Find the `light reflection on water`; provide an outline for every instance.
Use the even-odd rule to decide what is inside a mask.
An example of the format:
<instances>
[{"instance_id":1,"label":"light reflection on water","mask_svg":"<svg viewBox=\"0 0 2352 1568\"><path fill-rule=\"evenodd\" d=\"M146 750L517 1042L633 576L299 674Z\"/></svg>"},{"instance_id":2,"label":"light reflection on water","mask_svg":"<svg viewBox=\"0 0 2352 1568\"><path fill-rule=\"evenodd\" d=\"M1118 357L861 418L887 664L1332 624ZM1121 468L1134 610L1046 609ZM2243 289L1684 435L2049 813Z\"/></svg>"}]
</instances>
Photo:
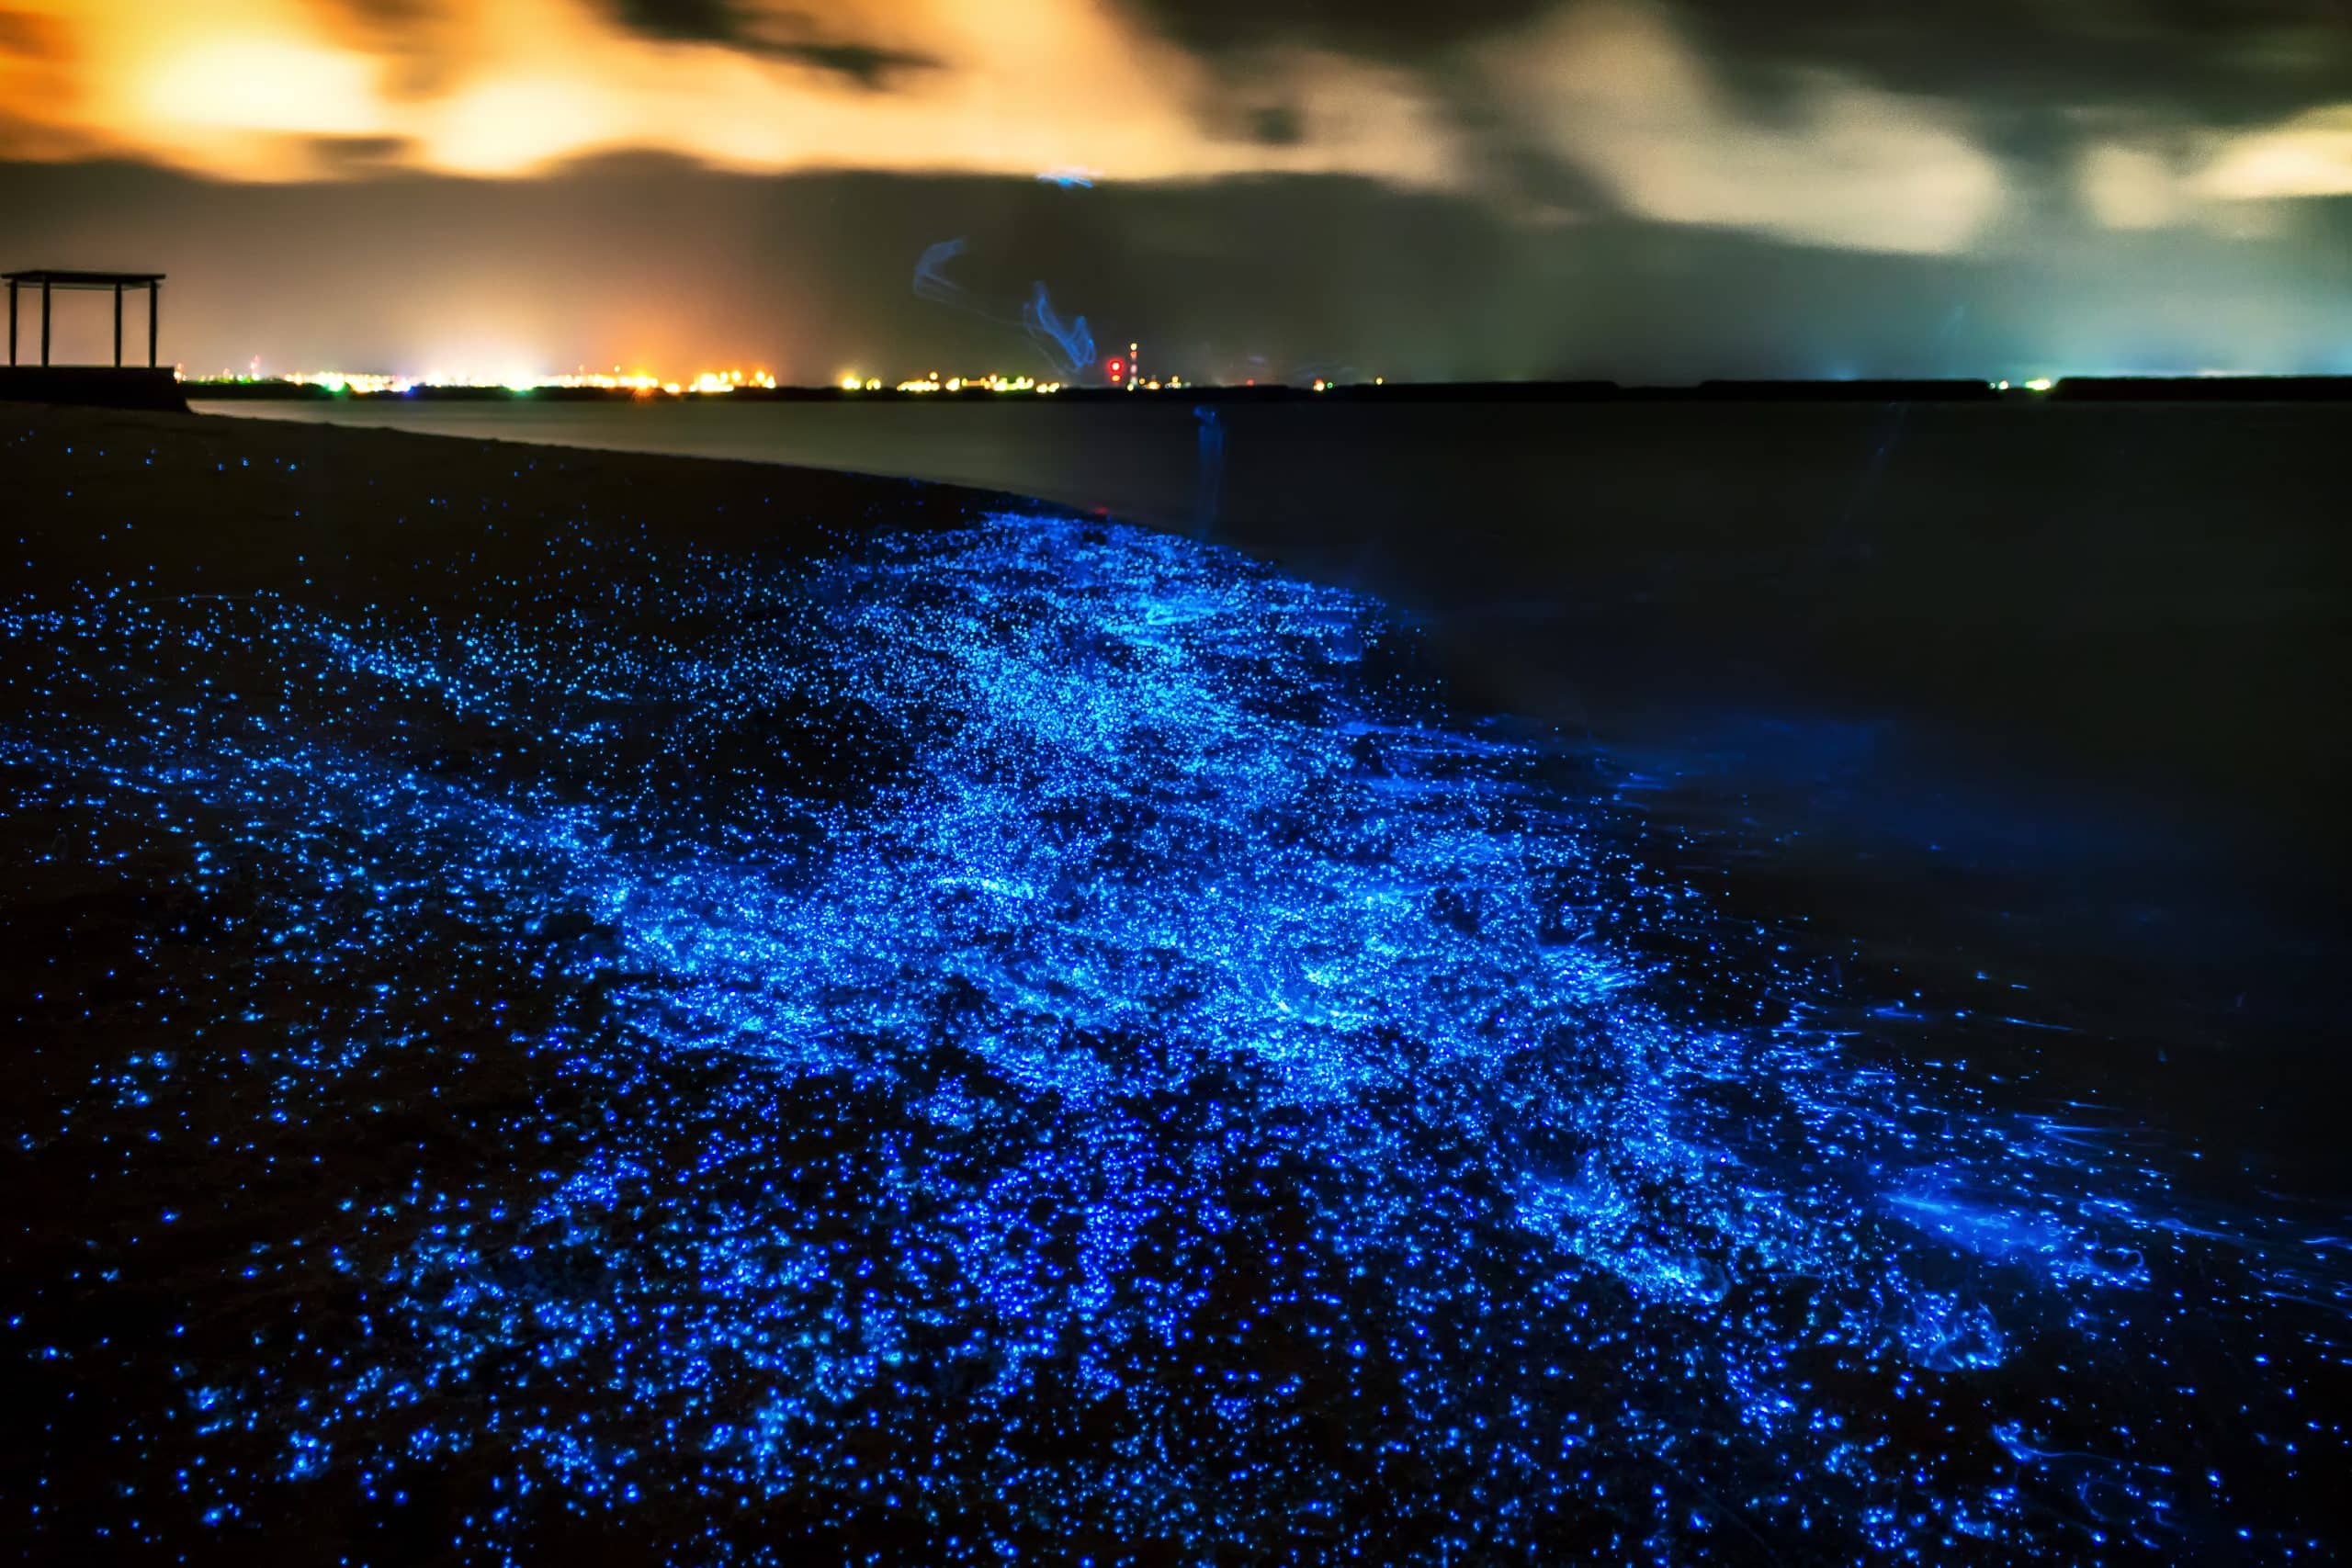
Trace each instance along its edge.
<instances>
[{"instance_id":1,"label":"light reflection on water","mask_svg":"<svg viewBox=\"0 0 2352 1568\"><path fill-rule=\"evenodd\" d=\"M575 1529L689 1559L783 1557L787 1541L981 1562L1012 1553L1600 1556L1614 1561L2187 1559L2246 1531L2259 1557L2325 1554L2312 1525L2269 1502L2339 1469L2346 1244L2325 1218L2206 1198L2192 1145L2036 1093L2018 1020L1939 1012L1938 1051L1884 1048L1922 1014L1843 992L1791 932L1728 913L1674 873L1590 766L1452 712L1373 604L1182 539L1062 519L1004 516L975 529L845 540L813 564L577 542L468 608L338 619L274 597L25 611L3 620L23 716L4 738L17 879L116 920L108 956L154 979L83 1029L100 1072L52 1093L21 1146L43 1168L134 1172L106 1247L130 1263L56 1280L17 1332L125 1389L126 1442L175 1478L116 1520L67 1515L50 1528L169 1537L179 1508L230 1534L315 1511L360 1530L394 1517L459 1556L535 1556ZM76 1326L91 1302L130 1313L161 1352Z\"/></svg>"}]
</instances>

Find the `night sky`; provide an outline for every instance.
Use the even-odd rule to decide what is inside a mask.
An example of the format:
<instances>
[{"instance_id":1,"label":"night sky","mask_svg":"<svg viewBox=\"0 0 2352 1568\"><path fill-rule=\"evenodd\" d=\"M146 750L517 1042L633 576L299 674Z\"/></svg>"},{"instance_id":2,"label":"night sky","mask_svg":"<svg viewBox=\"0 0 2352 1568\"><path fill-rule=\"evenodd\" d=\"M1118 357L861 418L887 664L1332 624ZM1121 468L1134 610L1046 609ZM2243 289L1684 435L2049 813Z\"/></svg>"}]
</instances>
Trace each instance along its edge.
<instances>
[{"instance_id":1,"label":"night sky","mask_svg":"<svg viewBox=\"0 0 2352 1568\"><path fill-rule=\"evenodd\" d=\"M1011 319L1037 283L1106 344L1140 339L1154 367L1212 378L1984 375L2213 369L2352 372L2352 6L2344 0L0 0L0 199L6 265L164 269L165 355L193 373L244 368L527 373L763 366L790 379L1050 368ZM963 311L910 288L918 256L954 238ZM62 312L61 355L98 355L104 310Z\"/></svg>"}]
</instances>

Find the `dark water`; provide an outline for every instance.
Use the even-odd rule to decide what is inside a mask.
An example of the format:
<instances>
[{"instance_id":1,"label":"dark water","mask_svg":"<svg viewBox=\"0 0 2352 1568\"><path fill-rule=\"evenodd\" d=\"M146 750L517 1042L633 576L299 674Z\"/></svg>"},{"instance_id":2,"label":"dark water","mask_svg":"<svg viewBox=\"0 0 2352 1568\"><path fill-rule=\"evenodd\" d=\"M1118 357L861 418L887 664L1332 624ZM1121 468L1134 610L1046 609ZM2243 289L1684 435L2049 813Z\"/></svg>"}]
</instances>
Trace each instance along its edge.
<instances>
[{"instance_id":1,"label":"dark water","mask_svg":"<svg viewBox=\"0 0 2352 1568\"><path fill-rule=\"evenodd\" d=\"M2154 659L2168 635L2300 692L2280 651L2325 644L2305 579L2333 547L2294 530L2173 555L1978 524L1965 540L1787 534L1812 462L1795 433L1726 449L1689 483L1636 454L1678 508L1747 494L1745 523L1644 524L1611 503L1597 445L1512 462L1522 476L1589 466L1573 495L1512 513L1493 450L1308 431L1295 463L1359 515L1273 485L1230 420L1216 518L1201 514L1198 432L1138 410L1129 439L1195 443L1165 470L1163 530L1017 513L948 528L879 526L747 549L671 513L554 530L489 573L435 570L373 597L51 592L8 608L1 763L17 1027L53 1066L17 1114L31 1213L17 1232L26 1429L10 1502L45 1546L250 1557L293 1538L361 1559L993 1560L2285 1562L2332 1555L2352 1281L2324 1000L2281 979L2331 940L2297 868L2325 864L2315 805L2290 812L2324 749L2194 696L2082 717L2152 675L2050 662L2059 642ZM2081 557L2112 590L2102 605L2022 569ZM2255 769L2196 761L2195 723ZM1250 535L1276 568L1195 536Z\"/></svg>"}]
</instances>

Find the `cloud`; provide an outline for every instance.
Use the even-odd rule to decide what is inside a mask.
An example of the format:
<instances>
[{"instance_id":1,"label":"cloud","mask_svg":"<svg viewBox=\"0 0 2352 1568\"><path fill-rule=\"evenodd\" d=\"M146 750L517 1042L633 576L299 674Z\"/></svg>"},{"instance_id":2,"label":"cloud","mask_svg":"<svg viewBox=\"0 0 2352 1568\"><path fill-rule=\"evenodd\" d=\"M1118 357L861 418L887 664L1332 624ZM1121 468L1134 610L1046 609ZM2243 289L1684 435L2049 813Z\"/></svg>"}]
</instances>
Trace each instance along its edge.
<instances>
[{"instance_id":1,"label":"cloud","mask_svg":"<svg viewBox=\"0 0 2352 1568\"><path fill-rule=\"evenodd\" d=\"M612 0L614 10L623 24L662 38L721 42L731 41L743 28L742 8L733 0Z\"/></svg>"},{"instance_id":2,"label":"cloud","mask_svg":"<svg viewBox=\"0 0 2352 1568\"><path fill-rule=\"evenodd\" d=\"M930 53L824 32L805 10L782 10L741 0L612 0L621 23L658 39L721 44L835 74L865 88L880 88L910 73L938 69L943 62Z\"/></svg>"},{"instance_id":3,"label":"cloud","mask_svg":"<svg viewBox=\"0 0 2352 1568\"><path fill-rule=\"evenodd\" d=\"M1895 95L1819 67L1792 75L1782 111L1770 118L1748 111L1657 9L1600 0L1566 9L1530 32L1495 41L1482 54L1505 105L1546 152L1592 176L1624 209L1657 221L1741 230L1814 244L1871 252L1943 254L1962 250L1997 217L2006 197L2001 166L1971 139L1959 114L1938 101Z\"/></svg>"},{"instance_id":4,"label":"cloud","mask_svg":"<svg viewBox=\"0 0 2352 1568\"><path fill-rule=\"evenodd\" d=\"M2086 148L2079 157L2075 175L2077 190L2086 208L2103 228L2123 231L2145 231L2170 227L2182 220L2188 208L2188 194L2174 161L2160 151L2122 141L2099 141Z\"/></svg>"},{"instance_id":5,"label":"cloud","mask_svg":"<svg viewBox=\"0 0 2352 1568\"><path fill-rule=\"evenodd\" d=\"M2244 201L2352 195L2352 100L2301 114L2278 123L2224 135L2191 182L2198 194L2217 200Z\"/></svg>"},{"instance_id":6,"label":"cloud","mask_svg":"<svg viewBox=\"0 0 2352 1568\"><path fill-rule=\"evenodd\" d=\"M375 179L404 172L515 179L628 152L665 153L720 171L768 174L842 170L1018 175L1083 167L1105 184L1317 175L1478 195L1495 212L1638 219L1881 254L1946 254L1976 245L2038 175L2056 169L2100 228L2258 230L2271 204L2352 188L2352 104L2338 102L2352 44L2336 0L2266 0L2258 17L2132 0L1991 0L1888 9L1876 0L0 0L0 159L133 158L232 180Z\"/></svg>"},{"instance_id":7,"label":"cloud","mask_svg":"<svg viewBox=\"0 0 2352 1568\"><path fill-rule=\"evenodd\" d=\"M2233 234L2259 236L2278 231L2283 203L2352 195L2352 102L2306 111L2279 121L2227 130L2176 128L2158 135L2095 141L2083 149L2077 159L2075 182L2084 206L2098 223L2109 230L2143 231L2196 226Z\"/></svg>"},{"instance_id":8,"label":"cloud","mask_svg":"<svg viewBox=\"0 0 2352 1568\"><path fill-rule=\"evenodd\" d=\"M2342 0L1658 0L1692 48L1728 77L1748 78L1816 67L1907 95L1957 99L2052 116L2081 107L2149 108L2187 106L2227 122L2273 118L2296 110L2352 71L2352 17ZM1115 0L1183 46L1222 62L1241 62L1266 48L1306 48L1443 67L1446 55L1499 34L1522 32L1563 7L1561 0Z\"/></svg>"},{"instance_id":9,"label":"cloud","mask_svg":"<svg viewBox=\"0 0 2352 1568\"><path fill-rule=\"evenodd\" d=\"M72 124L79 74L71 30L56 17L14 7L0 0L0 152L17 147L22 156L52 159L87 156L96 144Z\"/></svg>"},{"instance_id":10,"label":"cloud","mask_svg":"<svg viewBox=\"0 0 2352 1568\"><path fill-rule=\"evenodd\" d=\"M770 55L843 76L865 87L876 88L910 73L938 69L944 63L933 56L910 51L888 50L866 44L809 40L779 40L760 46Z\"/></svg>"},{"instance_id":11,"label":"cloud","mask_svg":"<svg viewBox=\"0 0 2352 1568\"><path fill-rule=\"evenodd\" d=\"M774 0L523 0L412 10L382 0L18 0L73 45L76 91L35 100L0 156L40 155L35 130L112 152L236 179L285 180L356 172L318 150L355 138L389 139L401 167L483 177L529 176L572 160L629 151L667 152L721 169L773 173L839 168L1031 175L1041 169L1084 165L1113 180L1167 180L1283 173L1344 174L1415 186L1456 180L1459 139L1408 73L1340 55L1299 50L1265 62L1272 100L1296 107L1294 137L1227 135L1203 110L1218 90L1204 62L1099 0L1024 0L1017 6L941 0L832 0L822 12Z\"/></svg>"},{"instance_id":12,"label":"cloud","mask_svg":"<svg viewBox=\"0 0 2352 1568\"><path fill-rule=\"evenodd\" d=\"M1271 49L1306 48L1410 62L1464 41L1527 26L1559 0L1125 0L1130 9L1161 33L1193 50L1212 54L1240 54Z\"/></svg>"}]
</instances>

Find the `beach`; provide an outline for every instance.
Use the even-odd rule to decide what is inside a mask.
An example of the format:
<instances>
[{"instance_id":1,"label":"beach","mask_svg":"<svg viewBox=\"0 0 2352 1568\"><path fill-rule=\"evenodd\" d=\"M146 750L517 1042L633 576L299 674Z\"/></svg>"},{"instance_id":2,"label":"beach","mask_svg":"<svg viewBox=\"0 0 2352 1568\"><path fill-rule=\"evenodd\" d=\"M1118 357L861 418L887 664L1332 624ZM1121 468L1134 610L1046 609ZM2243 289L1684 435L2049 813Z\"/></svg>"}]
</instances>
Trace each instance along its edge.
<instances>
[{"instance_id":1,"label":"beach","mask_svg":"<svg viewBox=\"0 0 2352 1568\"><path fill-rule=\"evenodd\" d=\"M2317 1551L2343 1435L2310 1421L2343 1397L2342 1167L2324 1079L2335 924L2334 539L2310 527L2317 470L2301 447L2249 480L2263 427L2218 418L2192 438L2058 473L2029 434L1997 513L1956 479L1988 446L1957 414L1914 413L1876 497L1913 521L1905 536L1793 484L1874 427L1755 423L1679 489L1588 431L1574 452L1513 457L1512 491L1618 521L1574 538L1482 505L1433 534L1338 477L1360 436L1283 444L1334 487L1321 513L1276 505L1233 415L1216 507L1201 505L1198 425L1101 427L1173 466L1128 493L1036 469L948 464L978 489L804 468L262 421L0 407L12 567L0 606L0 919L13 1055L7 1330L21 1372L11 1522L41 1548L469 1561L573 1551L728 1560L797 1546L972 1562L1045 1550L1163 1562L1313 1542L1384 1560L1548 1550L1628 1561L1838 1561L1908 1542L1949 1561L2164 1561L2244 1529L2271 1555ZM2197 513L2240 486L2268 502L2224 580ZM2001 705L2040 686L2002 759ZM895 463L838 431L830 461Z\"/></svg>"}]
</instances>

